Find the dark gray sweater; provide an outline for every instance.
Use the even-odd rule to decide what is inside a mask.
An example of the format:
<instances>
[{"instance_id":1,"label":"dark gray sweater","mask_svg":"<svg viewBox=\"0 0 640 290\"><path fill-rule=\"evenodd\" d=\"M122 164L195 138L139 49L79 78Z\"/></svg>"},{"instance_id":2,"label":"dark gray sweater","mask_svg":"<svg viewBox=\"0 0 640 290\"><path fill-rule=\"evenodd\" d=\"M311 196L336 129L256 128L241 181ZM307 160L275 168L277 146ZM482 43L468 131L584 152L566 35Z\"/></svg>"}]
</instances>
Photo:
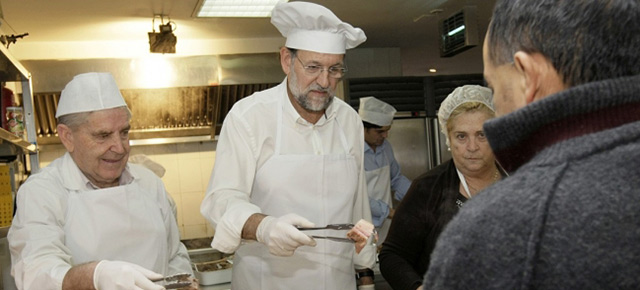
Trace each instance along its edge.
<instances>
[{"instance_id":1,"label":"dark gray sweater","mask_svg":"<svg viewBox=\"0 0 640 290\"><path fill-rule=\"evenodd\" d=\"M484 129L497 158L511 176L489 188L467 203L447 226L438 240L424 283L425 289L640 289L640 75L577 86L546 98L505 116L486 122Z\"/></svg>"}]
</instances>

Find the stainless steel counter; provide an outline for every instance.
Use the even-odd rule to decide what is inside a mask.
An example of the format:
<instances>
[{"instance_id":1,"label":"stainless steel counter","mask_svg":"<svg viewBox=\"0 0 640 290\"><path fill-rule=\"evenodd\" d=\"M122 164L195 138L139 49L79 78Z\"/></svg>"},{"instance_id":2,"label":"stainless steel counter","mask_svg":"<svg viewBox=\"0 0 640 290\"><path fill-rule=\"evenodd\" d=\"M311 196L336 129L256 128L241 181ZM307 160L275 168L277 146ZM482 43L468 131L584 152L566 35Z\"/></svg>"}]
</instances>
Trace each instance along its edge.
<instances>
[{"instance_id":1,"label":"stainless steel counter","mask_svg":"<svg viewBox=\"0 0 640 290\"><path fill-rule=\"evenodd\" d=\"M373 269L375 274L375 289L378 290L390 290L392 289L382 276L379 269L378 264L375 265L377 266ZM200 285L200 289L203 290L230 290L231 288L231 283L222 283L224 284L212 285L206 286Z\"/></svg>"}]
</instances>

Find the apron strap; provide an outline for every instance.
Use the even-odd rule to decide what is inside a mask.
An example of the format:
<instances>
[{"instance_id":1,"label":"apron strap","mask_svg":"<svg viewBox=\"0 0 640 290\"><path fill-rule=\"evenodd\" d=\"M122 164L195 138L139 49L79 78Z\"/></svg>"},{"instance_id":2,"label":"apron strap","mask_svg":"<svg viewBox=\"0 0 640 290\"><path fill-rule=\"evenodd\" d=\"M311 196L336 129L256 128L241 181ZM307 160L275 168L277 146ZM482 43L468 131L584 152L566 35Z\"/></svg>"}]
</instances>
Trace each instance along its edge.
<instances>
[{"instance_id":1,"label":"apron strap","mask_svg":"<svg viewBox=\"0 0 640 290\"><path fill-rule=\"evenodd\" d=\"M277 112L277 127L275 145L274 152L274 156L280 155L281 147L282 126L283 104L284 106L283 99L284 98L280 98L279 100Z\"/></svg>"},{"instance_id":2,"label":"apron strap","mask_svg":"<svg viewBox=\"0 0 640 290\"><path fill-rule=\"evenodd\" d=\"M465 188L465 192L470 200L472 197L469 190L466 180L460 171L456 168L457 173L460 179L461 185L462 183L464 190Z\"/></svg>"},{"instance_id":3,"label":"apron strap","mask_svg":"<svg viewBox=\"0 0 640 290\"><path fill-rule=\"evenodd\" d=\"M345 133L344 132L344 131L340 125L340 124L337 118L335 118L335 120L337 124L337 126L340 130L340 139L344 149L346 155L347 154L349 153L349 148Z\"/></svg>"}]
</instances>

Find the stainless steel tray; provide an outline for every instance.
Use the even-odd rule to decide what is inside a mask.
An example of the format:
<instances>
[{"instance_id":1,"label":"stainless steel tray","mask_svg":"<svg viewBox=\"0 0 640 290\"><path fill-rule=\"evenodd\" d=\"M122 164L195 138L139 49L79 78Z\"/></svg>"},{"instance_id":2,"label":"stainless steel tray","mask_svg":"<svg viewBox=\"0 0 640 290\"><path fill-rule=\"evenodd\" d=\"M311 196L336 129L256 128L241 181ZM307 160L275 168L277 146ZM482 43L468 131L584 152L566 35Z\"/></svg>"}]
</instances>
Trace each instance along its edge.
<instances>
[{"instance_id":1,"label":"stainless steel tray","mask_svg":"<svg viewBox=\"0 0 640 290\"><path fill-rule=\"evenodd\" d=\"M188 250L195 276L199 281L199 285L212 285L226 283L231 281L232 268L220 269L219 270L203 271L203 265L207 265L218 262L227 261L232 265L232 261L233 255L222 253L211 248L204 248L202 249L196 249Z\"/></svg>"}]
</instances>

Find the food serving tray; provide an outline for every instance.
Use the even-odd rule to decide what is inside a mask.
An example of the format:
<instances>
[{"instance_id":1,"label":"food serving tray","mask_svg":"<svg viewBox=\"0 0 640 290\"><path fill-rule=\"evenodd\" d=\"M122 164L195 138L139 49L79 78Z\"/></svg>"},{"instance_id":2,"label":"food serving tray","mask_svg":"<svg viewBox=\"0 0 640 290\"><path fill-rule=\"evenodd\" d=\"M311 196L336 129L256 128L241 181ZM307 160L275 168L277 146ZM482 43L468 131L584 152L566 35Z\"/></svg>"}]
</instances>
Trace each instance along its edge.
<instances>
[{"instance_id":1,"label":"food serving tray","mask_svg":"<svg viewBox=\"0 0 640 290\"><path fill-rule=\"evenodd\" d=\"M213 285L231 282L232 266L232 260L233 256L225 254L210 248L204 249L188 250L195 276L198 280L200 285Z\"/></svg>"}]
</instances>

